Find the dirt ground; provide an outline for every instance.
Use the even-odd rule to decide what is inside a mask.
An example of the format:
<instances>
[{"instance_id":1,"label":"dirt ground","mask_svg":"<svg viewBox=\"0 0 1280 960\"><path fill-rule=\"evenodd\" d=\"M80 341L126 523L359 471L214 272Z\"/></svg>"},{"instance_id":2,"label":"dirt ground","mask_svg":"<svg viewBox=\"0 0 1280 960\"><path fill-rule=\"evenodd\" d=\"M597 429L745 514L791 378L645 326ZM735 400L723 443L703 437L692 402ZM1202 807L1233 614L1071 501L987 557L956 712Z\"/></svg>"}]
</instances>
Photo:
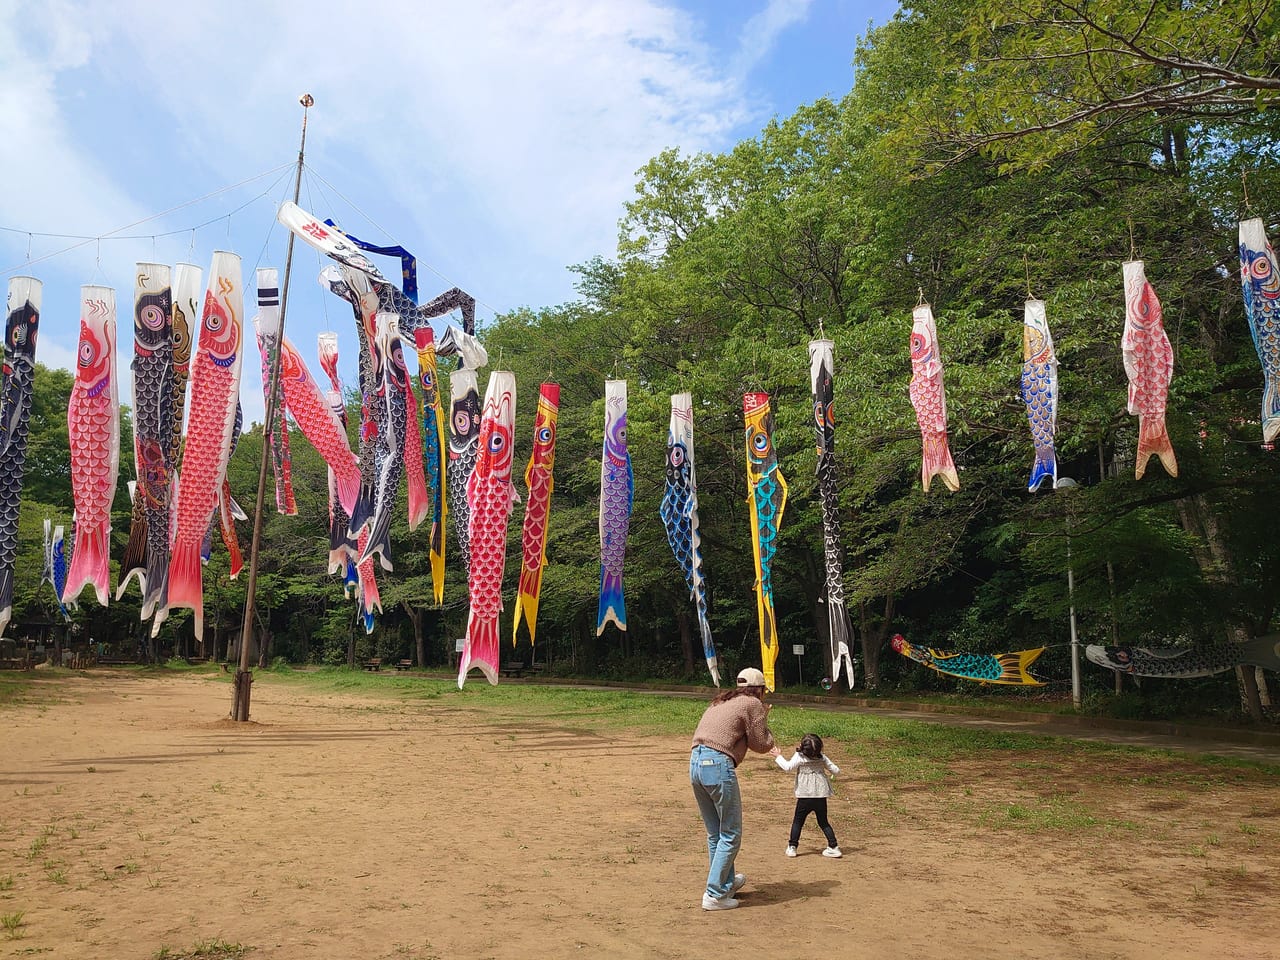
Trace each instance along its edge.
<instances>
[{"instance_id":1,"label":"dirt ground","mask_svg":"<svg viewBox=\"0 0 1280 960\"><path fill-rule=\"evenodd\" d=\"M61 681L57 698L0 710L0 956L95 960L195 956L197 947L240 944L252 960L531 957L705 958L730 953L755 958L825 957L1078 960L1215 957L1280 958L1280 792L1274 775L1216 769L1153 753L1107 760L1107 769L1050 766L1028 752L969 762L942 785L889 783L864 767L847 744L827 743L827 752L843 767L830 814L846 856L827 860L812 820L794 860L782 855L793 802L791 779L754 754L742 766L746 840L737 868L750 876L738 911L706 914L699 906L707 866L703 831L688 785L688 736L651 737L511 722L491 712L256 682L251 725L229 722L230 686L218 677L183 675L156 678L103 670ZM1065 783L1075 801L1105 816L1087 829L1018 823L1044 797L1061 797Z\"/></svg>"}]
</instances>

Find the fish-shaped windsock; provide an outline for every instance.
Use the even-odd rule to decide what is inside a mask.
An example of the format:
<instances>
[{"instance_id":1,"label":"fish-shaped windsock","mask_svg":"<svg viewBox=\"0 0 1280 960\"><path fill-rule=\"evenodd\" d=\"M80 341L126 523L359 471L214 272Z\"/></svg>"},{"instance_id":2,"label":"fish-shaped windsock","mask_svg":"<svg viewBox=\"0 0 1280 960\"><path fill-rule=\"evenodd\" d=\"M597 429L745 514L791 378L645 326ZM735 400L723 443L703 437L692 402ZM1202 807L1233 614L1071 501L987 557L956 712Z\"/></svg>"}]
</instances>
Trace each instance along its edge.
<instances>
[{"instance_id":1,"label":"fish-shaped windsock","mask_svg":"<svg viewBox=\"0 0 1280 960\"><path fill-rule=\"evenodd\" d=\"M1280 436L1280 272L1274 251L1266 235L1262 218L1252 218L1239 222L1239 249L1241 265L1241 279L1246 313L1252 336L1264 374L1261 419L1263 442L1272 443Z\"/></svg>"},{"instance_id":2,"label":"fish-shaped windsock","mask_svg":"<svg viewBox=\"0 0 1280 960\"><path fill-rule=\"evenodd\" d=\"M359 466L351 450L345 427L293 344L287 337L280 339L279 310L261 309L255 321L259 342L272 352L280 349L280 401L282 412L286 407L302 433L317 451L334 474L339 503L346 512L352 508L359 493L360 483ZM276 270L258 270L260 295L264 282L274 289ZM333 348L336 354L336 336Z\"/></svg>"},{"instance_id":3,"label":"fish-shaped windsock","mask_svg":"<svg viewBox=\"0 0 1280 960\"><path fill-rule=\"evenodd\" d=\"M132 390L136 479L134 490L135 510L141 506L145 539L144 573L140 581L143 595L140 619L149 620L165 599L169 560L171 479L167 453L173 437L173 309L170 268L165 264L139 263L136 270L134 309L134 346ZM121 590L126 580L122 563Z\"/></svg>"},{"instance_id":4,"label":"fish-shaped windsock","mask_svg":"<svg viewBox=\"0 0 1280 960\"><path fill-rule=\"evenodd\" d=\"M441 400L433 331L430 326L422 326L414 332L419 365L419 385L422 391L423 451L424 470L429 502L429 515L431 519L430 542L430 558L435 602L438 606L443 600L445 573L445 529L448 506L445 476L444 459L448 441L445 429L445 418Z\"/></svg>"},{"instance_id":5,"label":"fish-shaped windsock","mask_svg":"<svg viewBox=\"0 0 1280 960\"><path fill-rule=\"evenodd\" d=\"M779 652L771 574L772 562L777 549L777 540L788 494L788 486L780 471L772 436L774 421L769 395L760 391L743 395L748 496L753 554L755 564L757 605L763 672L768 690L775 690L775 663Z\"/></svg>"},{"instance_id":6,"label":"fish-shaped windsock","mask_svg":"<svg viewBox=\"0 0 1280 960\"><path fill-rule=\"evenodd\" d=\"M943 372L935 322L930 305L922 304L913 309L913 325L910 341L910 353L913 372L909 392L922 436L922 483L924 491L928 492L932 477L939 475L952 493L959 489L959 479L947 439L947 416Z\"/></svg>"},{"instance_id":7,"label":"fish-shaped windsock","mask_svg":"<svg viewBox=\"0 0 1280 960\"><path fill-rule=\"evenodd\" d=\"M499 664L499 618L502 608L501 586L505 565L507 525L516 495L511 479L513 459L513 433L516 399L516 383L513 373L495 370L490 376L485 395L478 440L477 460L468 483L468 498L471 509L469 521L469 541L471 553L468 581L470 607L464 649L459 663L458 685L461 690L470 667L478 667L490 683L497 685Z\"/></svg>"},{"instance_id":8,"label":"fish-shaped windsock","mask_svg":"<svg viewBox=\"0 0 1280 960\"><path fill-rule=\"evenodd\" d=\"M607 623L611 620L619 630L626 631L627 625L623 585L624 560L634 493L634 482L626 435L627 415L627 385L625 380L606 380L605 385L605 417L602 455L599 512L599 533L601 556L600 590L598 607L597 636L602 634Z\"/></svg>"},{"instance_id":9,"label":"fish-shaped windsock","mask_svg":"<svg viewBox=\"0 0 1280 960\"><path fill-rule=\"evenodd\" d=\"M1045 684L1027 671L1044 651L1044 647L999 654L983 654L950 652L913 645L899 633L890 640L895 651L938 672L956 677L992 684L1038 686Z\"/></svg>"},{"instance_id":10,"label":"fish-shaped windsock","mask_svg":"<svg viewBox=\"0 0 1280 960\"><path fill-rule=\"evenodd\" d=\"M199 551L214 511L225 475L237 410L243 353L243 293L240 258L232 253L216 251L213 258L196 348L191 363L191 391L187 431L179 482L176 525L170 569L168 607L187 607L193 609L195 637L203 637L202 571Z\"/></svg>"},{"instance_id":11,"label":"fish-shaped windsock","mask_svg":"<svg viewBox=\"0 0 1280 960\"><path fill-rule=\"evenodd\" d=\"M70 558L73 554L73 540L64 536L64 525L57 525L53 532L51 547L53 586L65 616L69 610L76 610L80 607L74 599L69 601L61 599L66 585Z\"/></svg>"},{"instance_id":12,"label":"fish-shaped windsock","mask_svg":"<svg viewBox=\"0 0 1280 960\"><path fill-rule=\"evenodd\" d=\"M693 422L691 393L672 394L666 466L666 486L660 506L660 512L672 550L688 585L695 608L706 662L714 684L719 687L718 660L710 629L701 549L693 439Z\"/></svg>"},{"instance_id":13,"label":"fish-shaped windsock","mask_svg":"<svg viewBox=\"0 0 1280 960\"><path fill-rule=\"evenodd\" d=\"M178 263L173 274L172 352L173 356L173 380L172 384L173 430L166 466L172 483L170 503L176 506L176 487L179 477L190 372L190 362L195 336L198 336L200 319L203 307L203 270L194 264Z\"/></svg>"},{"instance_id":14,"label":"fish-shaped windsock","mask_svg":"<svg viewBox=\"0 0 1280 960\"><path fill-rule=\"evenodd\" d=\"M395 314L380 313L377 317L377 347L381 357L382 383L376 398L381 407L380 432L374 447L375 471L374 512L369 529L369 539L361 551L360 562L377 554L383 569L393 570L390 539L390 529L401 478L404 472L404 442L407 429L407 394L411 390Z\"/></svg>"},{"instance_id":15,"label":"fish-shaped windsock","mask_svg":"<svg viewBox=\"0 0 1280 960\"><path fill-rule=\"evenodd\" d=\"M523 614L527 624L531 645L536 642L536 625L549 525L550 500L554 484L553 472L560 389L559 383L546 382L541 385L534 425L532 451L524 476L527 489L525 512L522 529L522 563L513 618L513 646L516 642L518 629Z\"/></svg>"},{"instance_id":16,"label":"fish-shaped windsock","mask_svg":"<svg viewBox=\"0 0 1280 960\"><path fill-rule=\"evenodd\" d=\"M470 512L467 496L468 482L477 460L480 419L480 407L475 370L463 368L450 373L450 409L448 451L446 464L449 510L453 515L455 532L464 571L470 577L469 524Z\"/></svg>"},{"instance_id":17,"label":"fish-shaped windsock","mask_svg":"<svg viewBox=\"0 0 1280 960\"><path fill-rule=\"evenodd\" d=\"M327 464L329 527L329 545L328 572L332 575L350 573L354 584L357 554L354 543L347 538L349 511L343 506L333 466ZM329 380L330 388L325 393L325 401L339 427L342 443L350 454L350 447L347 432L347 415L342 396L342 384L337 370L338 358L338 339L336 333L325 332L318 336L318 359ZM358 464L352 461L356 468L356 491L358 496L360 477Z\"/></svg>"},{"instance_id":18,"label":"fish-shaped windsock","mask_svg":"<svg viewBox=\"0 0 1280 960\"><path fill-rule=\"evenodd\" d=\"M1125 322L1121 345L1124 367L1129 381L1128 412L1139 417L1139 433L1134 476L1141 480L1151 455L1157 456L1170 476L1177 477L1178 467L1165 422L1168 389L1173 373L1173 350L1162 323L1162 309L1156 293L1146 278L1143 261L1130 261L1123 265L1125 300Z\"/></svg>"},{"instance_id":19,"label":"fish-shaped windsock","mask_svg":"<svg viewBox=\"0 0 1280 960\"><path fill-rule=\"evenodd\" d=\"M427 482L423 437L418 398L413 386L413 377L407 374L404 381L404 396L406 415L403 449L404 468L407 491L407 509L409 530L414 531L431 513L431 497Z\"/></svg>"},{"instance_id":20,"label":"fish-shaped windsock","mask_svg":"<svg viewBox=\"0 0 1280 960\"><path fill-rule=\"evenodd\" d=\"M77 546L68 574L65 597L78 598L85 584L93 587L100 605L106 606L109 601L111 509L117 486L119 462L119 407L116 382L116 316L115 291L110 288L90 285L81 288L81 320L75 377L67 414Z\"/></svg>"},{"instance_id":21,"label":"fish-shaped windsock","mask_svg":"<svg viewBox=\"0 0 1280 960\"><path fill-rule=\"evenodd\" d=\"M1274 671L1280 669L1280 634L1273 634L1237 643L1233 642L1187 647L1153 648L1146 647L1087 645L1084 654L1089 661L1115 671L1141 677L1190 678L1214 675L1247 664Z\"/></svg>"},{"instance_id":22,"label":"fish-shaped windsock","mask_svg":"<svg viewBox=\"0 0 1280 960\"><path fill-rule=\"evenodd\" d=\"M291 455L285 405L277 395L274 407L271 401L272 370L275 353L280 337L280 292L278 284L278 272L273 268L259 268L256 274L258 314L254 320L260 354L264 397L264 408L272 411L271 423L265 429L271 455L277 512L283 515L296 516L297 509L291 476ZM263 337L263 330L274 332L274 337Z\"/></svg>"},{"instance_id":23,"label":"fish-shaped windsock","mask_svg":"<svg viewBox=\"0 0 1280 960\"><path fill-rule=\"evenodd\" d=\"M26 457L34 375L34 360L42 297L42 283L31 277L14 277L9 281L2 375L3 383L0 393L0 636L11 620L14 585L14 564L16 557L21 495Z\"/></svg>"},{"instance_id":24,"label":"fish-shaped windsock","mask_svg":"<svg viewBox=\"0 0 1280 960\"><path fill-rule=\"evenodd\" d=\"M321 285L348 302L354 314L358 346L358 380L361 398L361 417L358 436L358 458L361 474L361 488L355 504L348 513L348 536L354 541L372 520L376 496L376 482L375 450L382 427L384 408L378 399L382 381L382 356L377 345L377 297L373 293L366 275L355 269L330 267L322 271L319 278Z\"/></svg>"},{"instance_id":25,"label":"fish-shaped windsock","mask_svg":"<svg viewBox=\"0 0 1280 960\"><path fill-rule=\"evenodd\" d=\"M843 552L839 522L839 507L835 452L835 432L833 370L833 342L824 338L809 342L810 379L814 408L814 423L816 434L816 468L823 524L826 600L831 668L830 679L835 683L844 665L848 687L852 689L855 680L850 647L850 624L844 596L843 571Z\"/></svg>"},{"instance_id":26,"label":"fish-shaped windsock","mask_svg":"<svg viewBox=\"0 0 1280 960\"><path fill-rule=\"evenodd\" d=\"M1024 305L1023 362L1021 376L1021 392L1033 440L1035 455L1028 484L1028 492L1036 492L1047 478L1052 488L1057 478L1056 454L1054 446L1058 400L1058 363L1046 317L1044 300L1028 299Z\"/></svg>"},{"instance_id":27,"label":"fish-shaped windsock","mask_svg":"<svg viewBox=\"0 0 1280 960\"><path fill-rule=\"evenodd\" d=\"M68 611L61 598L60 585L65 583L66 566L63 554L63 543L64 529L62 524L53 529L51 520L45 517L43 524L44 558L40 583L48 583L53 590L59 610L66 620L70 619ZM60 565L60 576L57 571Z\"/></svg>"}]
</instances>

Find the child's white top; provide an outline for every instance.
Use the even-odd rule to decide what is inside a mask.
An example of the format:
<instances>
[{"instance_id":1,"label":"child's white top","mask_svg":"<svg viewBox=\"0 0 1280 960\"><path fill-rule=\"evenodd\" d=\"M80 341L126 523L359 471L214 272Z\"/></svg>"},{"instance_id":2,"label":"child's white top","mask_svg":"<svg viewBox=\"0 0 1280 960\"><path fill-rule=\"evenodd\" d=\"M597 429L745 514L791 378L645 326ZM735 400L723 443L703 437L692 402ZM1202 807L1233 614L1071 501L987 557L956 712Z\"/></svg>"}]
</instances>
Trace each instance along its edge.
<instances>
[{"instance_id":1,"label":"child's white top","mask_svg":"<svg viewBox=\"0 0 1280 960\"><path fill-rule=\"evenodd\" d=\"M819 759L809 759L797 751L788 761L780 755L774 758L780 769L788 772L795 771L796 775L795 796L799 798L824 798L832 795L832 790L825 771L830 771L831 775L839 774L839 767L823 754Z\"/></svg>"}]
</instances>

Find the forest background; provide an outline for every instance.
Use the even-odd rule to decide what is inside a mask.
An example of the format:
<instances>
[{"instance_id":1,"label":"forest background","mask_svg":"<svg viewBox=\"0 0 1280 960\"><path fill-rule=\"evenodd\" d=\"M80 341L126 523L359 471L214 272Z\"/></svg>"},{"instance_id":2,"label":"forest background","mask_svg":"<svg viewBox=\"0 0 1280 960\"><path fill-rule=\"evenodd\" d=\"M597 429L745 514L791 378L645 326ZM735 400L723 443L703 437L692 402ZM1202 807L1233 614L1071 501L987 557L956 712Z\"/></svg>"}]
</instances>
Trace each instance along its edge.
<instances>
[{"instance_id":1,"label":"forest background","mask_svg":"<svg viewBox=\"0 0 1280 960\"><path fill-rule=\"evenodd\" d=\"M1069 604L1074 602L1081 642L1172 647L1271 633L1280 591L1280 457L1259 442L1262 375L1241 302L1236 220L1257 215L1277 231L1280 27L1271 2L923 0L857 41L855 87L840 100L818 99L721 155L664 151L640 170L635 199L622 211L618 248L580 265L577 301L502 315L481 333L494 368L517 374L517 471L528 457L538 383L551 378L562 384L554 494L535 652L523 628L512 657L570 676L708 682L691 603L660 519L670 393L692 391L703 556L722 676L760 662L740 400L747 389L770 392L776 416L775 446L791 489L773 567L783 686L811 686L828 672L822 530L806 343L821 334L835 341L835 402L846 596L857 641L858 684L874 691L977 689L931 672L889 651L891 634L950 651L998 652L1049 645L1036 670L1060 698L1069 679ZM299 516L265 518L255 607L260 661L351 663L371 655L444 667L465 630L468 592L452 540L444 606L433 605L426 528L409 533L402 508L393 534L395 572L378 574L385 611L367 637L337 578L326 575L327 510L323 463L296 429L290 431ZM139 620L137 590L102 609L86 593L69 629L40 577L43 520L72 525L66 419L71 374L38 366L19 537L13 635L102 643L118 653L225 656L240 635L246 576L230 582L220 544L205 571L206 645L195 645L188 612L176 612L153 644ZM1180 468L1176 479L1154 464L1140 482L1133 478L1137 420L1126 412L1121 264L1139 258L1162 301L1175 361L1167 421ZM599 564L597 527L604 379L629 381L628 436L636 483L625 579L629 630L595 633ZM1023 300L1044 298L1059 362L1058 472L1077 481L1073 491L1026 493L1033 448L1019 391ZM920 436L908 396L911 307L932 302L945 367L949 429L962 489L920 490ZM1145 684L1116 699L1112 673L1084 664L1087 705L1112 712L1172 716L1237 713L1261 672ZM251 505L263 438L259 425L242 436L230 467L231 489ZM128 535L133 457L123 456L114 514L113 576ZM510 522L504 597L515 597L522 507ZM133 449L126 410L121 449ZM348 395L354 435L360 398Z\"/></svg>"}]
</instances>

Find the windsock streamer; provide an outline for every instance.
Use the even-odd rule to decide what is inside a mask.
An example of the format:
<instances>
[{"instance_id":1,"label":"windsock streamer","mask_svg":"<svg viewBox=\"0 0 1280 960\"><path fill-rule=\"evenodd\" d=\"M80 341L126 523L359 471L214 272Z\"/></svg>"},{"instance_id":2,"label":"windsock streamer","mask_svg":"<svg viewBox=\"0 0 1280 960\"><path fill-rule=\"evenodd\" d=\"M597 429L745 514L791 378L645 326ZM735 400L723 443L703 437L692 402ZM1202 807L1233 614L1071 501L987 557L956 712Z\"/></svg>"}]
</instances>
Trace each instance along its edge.
<instances>
[{"instance_id":1,"label":"windsock streamer","mask_svg":"<svg viewBox=\"0 0 1280 960\"><path fill-rule=\"evenodd\" d=\"M272 421L266 429L266 437L270 450L275 489L277 512L283 515L294 516L298 514L291 476L291 457L285 404L278 397L273 410L271 399L272 365L279 342L280 320L280 295L277 270L270 268L257 269L257 294L258 314L254 320L260 355L265 409L272 409ZM263 336L264 331L274 332L274 336Z\"/></svg>"},{"instance_id":2,"label":"windsock streamer","mask_svg":"<svg viewBox=\"0 0 1280 960\"><path fill-rule=\"evenodd\" d=\"M514 612L512 639L515 644L522 613L527 624L531 645L536 643L536 625L549 526L550 501L554 485L553 472L560 389L559 384L547 382L541 385L534 425L532 451L524 476L527 492L522 532L522 563Z\"/></svg>"},{"instance_id":3,"label":"windsock streamer","mask_svg":"<svg viewBox=\"0 0 1280 960\"><path fill-rule=\"evenodd\" d=\"M850 648L849 616L845 605L843 577L843 548L840 534L838 488L835 454L835 422L833 406L833 342L825 339L810 341L808 348L817 450L816 468L823 525L826 597L831 670L830 677L833 683L838 679L843 664L849 689L854 686L854 672Z\"/></svg>"},{"instance_id":4,"label":"windsock streamer","mask_svg":"<svg viewBox=\"0 0 1280 960\"><path fill-rule=\"evenodd\" d=\"M1128 412L1139 417L1139 433L1134 476L1141 480L1150 458L1156 456L1170 476L1177 477L1178 467L1165 422L1168 389L1173 373L1173 350L1162 323L1162 309L1156 293L1146 278L1143 261L1131 261L1123 265L1126 313L1121 345L1124 367L1129 381Z\"/></svg>"},{"instance_id":5,"label":"windsock streamer","mask_svg":"<svg viewBox=\"0 0 1280 960\"><path fill-rule=\"evenodd\" d=\"M757 605L763 673L768 691L775 689L775 665L779 650L773 596L771 569L789 488L780 471L772 436L774 423L769 394L757 392L743 395L749 507L753 554L755 564Z\"/></svg>"},{"instance_id":6,"label":"windsock streamer","mask_svg":"<svg viewBox=\"0 0 1280 960\"><path fill-rule=\"evenodd\" d=\"M48 583L53 590L58 607L65 620L71 619L68 610L61 598L61 586L65 583L66 565L63 553L64 543L64 525L58 525L54 528L50 519L43 519L43 546L44 556L40 583Z\"/></svg>"},{"instance_id":7,"label":"windsock streamer","mask_svg":"<svg viewBox=\"0 0 1280 960\"><path fill-rule=\"evenodd\" d=\"M343 574L350 570L354 578L356 554L355 545L347 537L349 515L348 508L355 503L352 498L345 508L334 469L326 457L328 486L329 528L329 547L328 570L330 574ZM338 356L338 339L336 333L321 333L318 338L318 359L332 387L325 392L325 401L338 427L341 443L350 457L349 465L355 468L356 495L359 491L359 467L351 453L347 433L347 416L342 397L342 384L337 370Z\"/></svg>"},{"instance_id":8,"label":"windsock streamer","mask_svg":"<svg viewBox=\"0 0 1280 960\"><path fill-rule=\"evenodd\" d=\"M1239 247L1243 296L1250 330L1264 374L1264 384L1261 413L1262 435L1264 443L1271 443L1280 438L1280 274L1275 253L1269 241L1261 218L1252 218L1239 223Z\"/></svg>"},{"instance_id":9,"label":"windsock streamer","mask_svg":"<svg viewBox=\"0 0 1280 960\"><path fill-rule=\"evenodd\" d=\"M168 452L174 432L173 386L174 366L173 299L168 265L139 262L136 272L134 308L133 406L135 463L137 480L134 487L135 523L137 510L141 508L145 541L141 618L148 621L165 602L169 561L170 523L172 477L170 473ZM125 567L122 563L121 591L125 582Z\"/></svg>"},{"instance_id":10,"label":"windsock streamer","mask_svg":"<svg viewBox=\"0 0 1280 960\"><path fill-rule=\"evenodd\" d=\"M196 347L191 363L191 391L187 431L179 482L176 527L170 569L168 606L191 608L194 612L194 631L198 640L203 634L202 572L199 551L222 489L236 416L243 356L243 333L244 315L240 257L218 250L213 257Z\"/></svg>"},{"instance_id":11,"label":"windsock streamer","mask_svg":"<svg viewBox=\"0 0 1280 960\"><path fill-rule=\"evenodd\" d=\"M1023 350L1024 358L1021 375L1021 392L1033 440L1035 454L1028 485L1028 492L1037 492L1044 481L1049 480L1051 488L1057 481L1056 455L1054 446L1058 401L1058 363L1046 317L1044 300L1028 299L1024 307Z\"/></svg>"},{"instance_id":12,"label":"windsock streamer","mask_svg":"<svg viewBox=\"0 0 1280 960\"><path fill-rule=\"evenodd\" d=\"M25 467L34 375L34 359L42 298L42 282L30 277L16 277L9 280L0 402L0 636L11 620L14 586L14 574L21 495Z\"/></svg>"},{"instance_id":13,"label":"windsock streamer","mask_svg":"<svg viewBox=\"0 0 1280 960\"><path fill-rule=\"evenodd\" d=\"M922 436L922 487L927 494L933 476L940 476L950 491L959 491L959 478L947 440L947 416L942 364L935 322L930 305L922 304L913 309L913 325L910 341L910 350L913 372L909 393Z\"/></svg>"},{"instance_id":14,"label":"windsock streamer","mask_svg":"<svg viewBox=\"0 0 1280 960\"><path fill-rule=\"evenodd\" d=\"M431 519L430 542L430 557L434 598L437 605L443 602L445 575L445 530L448 507L444 461L448 441L445 429L445 418L441 400L433 331L428 325L415 330L415 344L419 365L419 383L422 393L423 460L428 499L428 515Z\"/></svg>"},{"instance_id":15,"label":"windsock streamer","mask_svg":"<svg viewBox=\"0 0 1280 960\"><path fill-rule=\"evenodd\" d=\"M601 570L597 625L597 637L602 634L607 623L612 621L619 630L626 631L627 625L623 585L624 560L634 493L634 482L626 435L627 413L627 384L625 380L606 380L605 385L605 418L601 470L599 517L599 533L601 556Z\"/></svg>"},{"instance_id":16,"label":"windsock streamer","mask_svg":"<svg viewBox=\"0 0 1280 960\"><path fill-rule=\"evenodd\" d=\"M463 368L450 373L450 409L448 451L446 467L449 507L454 519L454 527L463 569L470 581L469 519L470 511L467 495L468 483L477 461L480 420L480 408L476 374L474 370Z\"/></svg>"},{"instance_id":17,"label":"windsock streamer","mask_svg":"<svg viewBox=\"0 0 1280 960\"><path fill-rule=\"evenodd\" d=\"M81 287L81 319L76 372L67 414L77 546L69 571L65 596L75 600L87 584L94 589L99 604L105 606L109 601L111 509L117 486L119 462L119 408L116 379L116 309L114 289L98 286Z\"/></svg>"},{"instance_id":18,"label":"windsock streamer","mask_svg":"<svg viewBox=\"0 0 1280 960\"><path fill-rule=\"evenodd\" d=\"M719 687L718 660L710 629L699 527L693 436L693 422L691 393L672 394L666 468L666 487L660 506L660 512L671 548L688 584L695 609L706 662L714 684Z\"/></svg>"},{"instance_id":19,"label":"windsock streamer","mask_svg":"<svg viewBox=\"0 0 1280 960\"><path fill-rule=\"evenodd\" d=\"M381 410L380 431L374 449L375 482L374 495L374 511L369 530L369 540L361 550L360 563L377 553L383 569L393 570L390 531L396 499L405 463L405 437L407 430L407 395L411 391L395 314L377 315L377 352L381 357L379 365L382 375L382 383L376 398Z\"/></svg>"},{"instance_id":20,"label":"windsock streamer","mask_svg":"<svg viewBox=\"0 0 1280 960\"><path fill-rule=\"evenodd\" d=\"M515 375L507 371L494 371L490 376L485 396L478 441L478 456L468 484L468 498L471 509L469 524L471 559L468 587L470 606L465 643L459 666L458 687L463 688L469 668L478 667L491 684L497 685L499 665L499 617L503 608L501 593L508 521L516 495L511 479L513 459L513 433L516 399Z\"/></svg>"}]
</instances>

